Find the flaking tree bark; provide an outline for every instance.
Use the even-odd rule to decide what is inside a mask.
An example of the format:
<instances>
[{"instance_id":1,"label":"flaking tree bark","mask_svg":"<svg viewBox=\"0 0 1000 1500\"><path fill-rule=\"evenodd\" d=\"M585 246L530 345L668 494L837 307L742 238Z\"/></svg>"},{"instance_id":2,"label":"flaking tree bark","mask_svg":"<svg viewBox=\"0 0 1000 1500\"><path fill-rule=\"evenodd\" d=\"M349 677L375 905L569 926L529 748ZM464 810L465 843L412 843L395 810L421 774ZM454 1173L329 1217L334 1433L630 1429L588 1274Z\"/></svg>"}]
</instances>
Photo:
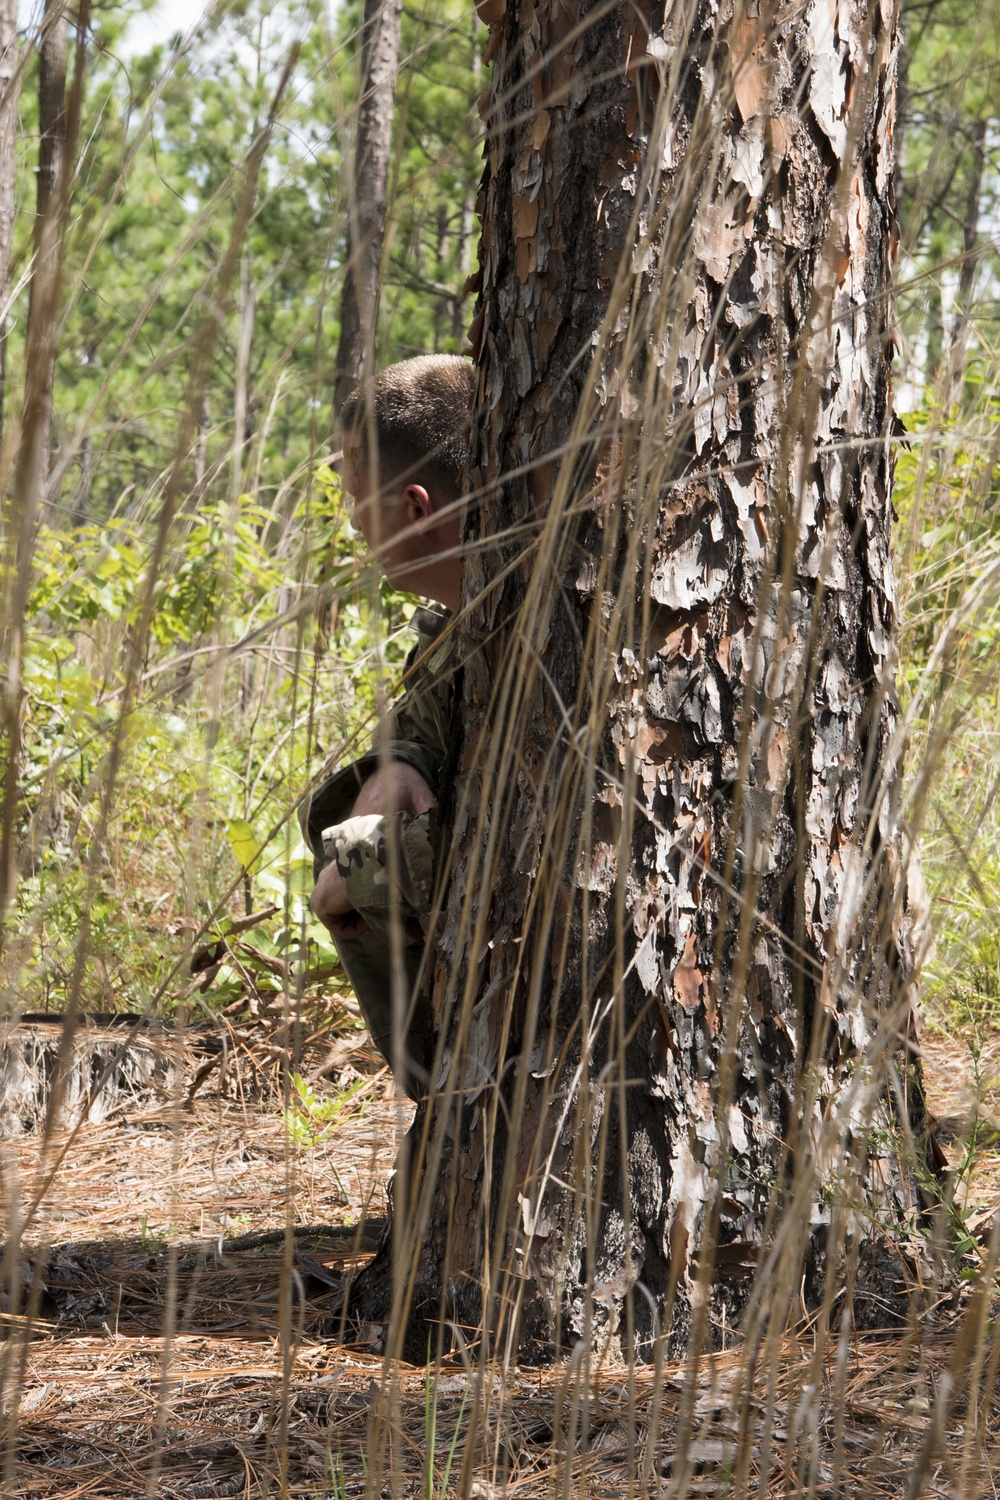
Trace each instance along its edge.
<instances>
[{"instance_id":1,"label":"flaking tree bark","mask_svg":"<svg viewBox=\"0 0 1000 1500\"><path fill-rule=\"evenodd\" d=\"M687 0L670 8L510 0L493 13L478 310L471 335L479 372L470 479L462 736L443 846L451 855L438 926L434 1002L441 1033L432 1100L419 1108L396 1189L394 1238L359 1283L356 1307L385 1317L393 1260L395 1345L422 1359L430 1333L452 1326L528 1357L586 1340L641 1354L711 1343L725 1323L795 1315L803 1296L832 1310L846 1286L856 1324L903 1316L926 1180L922 1099L907 1040L913 959L898 809L899 736L892 687L890 276L895 246L892 133L897 40L892 3L817 0L789 11Z\"/></svg>"},{"instance_id":2,"label":"flaking tree bark","mask_svg":"<svg viewBox=\"0 0 1000 1500\"><path fill-rule=\"evenodd\" d=\"M335 414L366 372L372 372L387 199L388 170L391 158L392 131L403 0L365 0L363 21L354 167L348 199L347 253L341 303L334 399Z\"/></svg>"}]
</instances>

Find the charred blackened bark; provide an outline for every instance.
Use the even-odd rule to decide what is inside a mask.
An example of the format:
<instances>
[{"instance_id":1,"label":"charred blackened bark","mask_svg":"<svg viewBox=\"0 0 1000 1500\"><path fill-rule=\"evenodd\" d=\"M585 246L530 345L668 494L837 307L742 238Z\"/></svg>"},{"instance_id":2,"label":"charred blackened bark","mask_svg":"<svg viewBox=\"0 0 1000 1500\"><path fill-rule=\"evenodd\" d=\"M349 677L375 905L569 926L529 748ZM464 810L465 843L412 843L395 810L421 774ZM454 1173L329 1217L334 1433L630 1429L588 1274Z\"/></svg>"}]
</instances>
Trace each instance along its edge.
<instances>
[{"instance_id":1,"label":"charred blackened bark","mask_svg":"<svg viewBox=\"0 0 1000 1500\"><path fill-rule=\"evenodd\" d=\"M335 414L365 373L372 370L387 199L388 168L391 157L392 128L403 0L365 0L363 22L354 168L348 204L347 255L340 313L340 330L334 398Z\"/></svg>"},{"instance_id":2,"label":"charred blackened bark","mask_svg":"<svg viewBox=\"0 0 1000 1500\"><path fill-rule=\"evenodd\" d=\"M482 210L481 296L471 338L480 372L471 470L464 719L434 996L441 1033L433 1102L418 1112L397 1267L408 1271L409 1349L426 1352L426 1327L453 1323L525 1355L583 1341L647 1353L656 1341L708 1343L725 1320L785 1319L805 1294L832 1300L846 1284L859 1322L900 1315L905 1241L919 1217L921 1103L906 1045L911 954L895 793L899 752L892 684L890 273L894 247L892 120L896 47L892 5L817 1L791 11L684 2L666 10L511 0L490 31L494 72Z\"/></svg>"}]
</instances>

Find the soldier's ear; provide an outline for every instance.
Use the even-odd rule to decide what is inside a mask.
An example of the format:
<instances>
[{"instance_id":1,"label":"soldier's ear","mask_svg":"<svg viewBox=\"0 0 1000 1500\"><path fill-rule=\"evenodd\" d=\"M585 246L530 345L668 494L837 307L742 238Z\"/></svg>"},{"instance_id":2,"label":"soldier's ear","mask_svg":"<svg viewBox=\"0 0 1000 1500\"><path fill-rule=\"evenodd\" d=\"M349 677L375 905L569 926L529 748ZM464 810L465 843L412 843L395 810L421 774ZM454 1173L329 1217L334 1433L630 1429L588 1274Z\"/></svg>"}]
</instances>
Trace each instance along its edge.
<instances>
[{"instance_id":1,"label":"soldier's ear","mask_svg":"<svg viewBox=\"0 0 1000 1500\"><path fill-rule=\"evenodd\" d=\"M427 489L420 484L412 483L405 487L402 498L407 523L415 526L428 519L434 513L434 507Z\"/></svg>"}]
</instances>

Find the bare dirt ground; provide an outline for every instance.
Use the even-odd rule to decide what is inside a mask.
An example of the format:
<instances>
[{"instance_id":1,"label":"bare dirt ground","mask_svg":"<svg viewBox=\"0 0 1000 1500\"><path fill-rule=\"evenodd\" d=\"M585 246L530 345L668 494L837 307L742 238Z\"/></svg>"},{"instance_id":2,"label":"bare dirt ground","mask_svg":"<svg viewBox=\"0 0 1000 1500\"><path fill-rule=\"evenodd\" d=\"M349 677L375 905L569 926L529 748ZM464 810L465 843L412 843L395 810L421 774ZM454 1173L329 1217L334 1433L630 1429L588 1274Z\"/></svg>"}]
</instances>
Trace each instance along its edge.
<instances>
[{"instance_id":1,"label":"bare dirt ground","mask_svg":"<svg viewBox=\"0 0 1000 1500\"><path fill-rule=\"evenodd\" d=\"M341 1280L372 1251L372 1222L385 1212L384 1187L409 1110L395 1100L369 1054L343 1054L340 1074L315 1086L332 1097L345 1078L363 1079L351 1111L309 1146L290 1142L278 1098L248 1099L209 1093L135 1110L50 1137L26 1135L0 1145L3 1196L9 1224L19 1223L32 1259L20 1293L7 1265L0 1364L5 1438L0 1483L4 1497L268 1496L462 1495L898 1495L921 1476L913 1495L990 1495L996 1438L991 1395L974 1420L935 1424L930 1416L963 1359L960 1331L932 1325L897 1336L854 1337L840 1348L838 1371L819 1369L811 1332L785 1342L749 1398L735 1395L741 1367L738 1348L703 1361L695 1385L682 1366L629 1372L594 1357L500 1378L457 1360L439 1371L431 1391L425 1371L384 1363L371 1343L337 1338ZM924 1038L931 1103L960 1166L971 1112L1000 1114L1000 1040L992 1038L978 1060L930 1028ZM966 1196L985 1226L998 1208L1000 1136L987 1122Z\"/></svg>"}]
</instances>

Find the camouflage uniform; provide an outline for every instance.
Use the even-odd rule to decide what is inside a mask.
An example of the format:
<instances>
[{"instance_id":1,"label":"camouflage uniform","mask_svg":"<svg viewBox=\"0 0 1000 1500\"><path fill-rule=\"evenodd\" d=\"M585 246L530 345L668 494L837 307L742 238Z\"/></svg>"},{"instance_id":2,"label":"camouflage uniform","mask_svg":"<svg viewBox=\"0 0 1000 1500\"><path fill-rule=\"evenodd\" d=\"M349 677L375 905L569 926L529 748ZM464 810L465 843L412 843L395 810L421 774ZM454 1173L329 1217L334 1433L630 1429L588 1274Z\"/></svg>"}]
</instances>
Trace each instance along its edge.
<instances>
[{"instance_id":1,"label":"camouflage uniform","mask_svg":"<svg viewBox=\"0 0 1000 1500\"><path fill-rule=\"evenodd\" d=\"M383 722L370 751L323 782L299 810L304 837L314 855L314 875L335 859L348 897L359 919L357 933L336 938L337 950L376 1045L413 1098L424 1090L434 1042L424 968L425 928L434 885L434 811L410 818L407 814L349 816L363 782L386 761L404 762L419 771L436 796L440 796L440 779L449 744L454 701L455 634L442 635L451 616L421 608L412 617L418 640L405 661L405 692Z\"/></svg>"}]
</instances>

